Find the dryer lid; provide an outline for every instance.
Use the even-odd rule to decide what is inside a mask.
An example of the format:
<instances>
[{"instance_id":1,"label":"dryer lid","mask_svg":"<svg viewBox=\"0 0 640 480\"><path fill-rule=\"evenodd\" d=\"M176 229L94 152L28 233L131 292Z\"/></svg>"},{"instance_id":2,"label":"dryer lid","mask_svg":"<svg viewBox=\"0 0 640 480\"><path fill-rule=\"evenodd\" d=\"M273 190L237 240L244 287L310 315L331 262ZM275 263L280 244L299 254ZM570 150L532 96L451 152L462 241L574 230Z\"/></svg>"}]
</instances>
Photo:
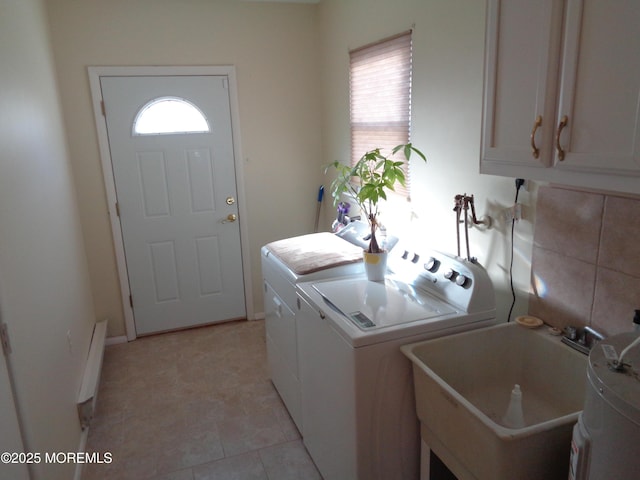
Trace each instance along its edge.
<instances>
[{"instance_id":1,"label":"dryer lid","mask_svg":"<svg viewBox=\"0 0 640 480\"><path fill-rule=\"evenodd\" d=\"M322 232L284 239L272 242L266 245L267 249L278 258L297 275L304 275L334 267L362 261L362 249L328 232Z\"/></svg>"}]
</instances>

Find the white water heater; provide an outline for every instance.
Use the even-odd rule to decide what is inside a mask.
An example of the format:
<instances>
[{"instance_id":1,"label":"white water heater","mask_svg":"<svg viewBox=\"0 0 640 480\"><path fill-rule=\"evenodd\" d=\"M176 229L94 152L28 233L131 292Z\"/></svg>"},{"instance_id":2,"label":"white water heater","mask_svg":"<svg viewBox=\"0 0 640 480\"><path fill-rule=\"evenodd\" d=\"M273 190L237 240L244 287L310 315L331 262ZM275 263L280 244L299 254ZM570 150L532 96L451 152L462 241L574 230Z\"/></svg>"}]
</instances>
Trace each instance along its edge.
<instances>
[{"instance_id":1,"label":"white water heater","mask_svg":"<svg viewBox=\"0 0 640 480\"><path fill-rule=\"evenodd\" d=\"M573 432L570 473L569 480L602 480L638 478L640 469L640 345L629 350L624 357L624 364L629 364L621 372L611 368L611 360L638 337L638 333L626 333L605 339L593 348L589 356L587 391L584 409Z\"/></svg>"}]
</instances>

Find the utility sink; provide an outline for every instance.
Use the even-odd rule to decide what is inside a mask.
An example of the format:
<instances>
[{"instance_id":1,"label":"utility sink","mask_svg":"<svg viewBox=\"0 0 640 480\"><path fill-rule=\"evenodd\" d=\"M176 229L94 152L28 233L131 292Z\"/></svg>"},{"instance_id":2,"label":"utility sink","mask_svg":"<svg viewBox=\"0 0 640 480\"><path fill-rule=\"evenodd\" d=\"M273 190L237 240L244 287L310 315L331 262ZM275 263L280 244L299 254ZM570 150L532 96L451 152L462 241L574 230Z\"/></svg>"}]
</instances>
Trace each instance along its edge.
<instances>
[{"instance_id":1,"label":"utility sink","mask_svg":"<svg viewBox=\"0 0 640 480\"><path fill-rule=\"evenodd\" d=\"M402 351L412 361L417 413L421 423L421 434L424 441L460 480L567 480L572 430L583 407L588 357L561 343L560 338L549 334L546 328L531 330L512 322L403 346ZM521 428L507 428L502 419L509 405L514 384L520 385L525 426Z\"/></svg>"}]
</instances>

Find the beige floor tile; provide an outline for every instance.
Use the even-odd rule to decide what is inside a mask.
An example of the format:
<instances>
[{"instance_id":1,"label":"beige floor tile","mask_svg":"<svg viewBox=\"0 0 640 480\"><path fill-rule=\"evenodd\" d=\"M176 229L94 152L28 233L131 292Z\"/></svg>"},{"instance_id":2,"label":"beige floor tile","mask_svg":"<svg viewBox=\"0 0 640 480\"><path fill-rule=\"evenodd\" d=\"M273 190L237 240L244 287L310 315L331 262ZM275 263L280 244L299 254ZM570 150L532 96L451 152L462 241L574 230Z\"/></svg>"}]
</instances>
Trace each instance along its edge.
<instances>
[{"instance_id":1,"label":"beige floor tile","mask_svg":"<svg viewBox=\"0 0 640 480\"><path fill-rule=\"evenodd\" d=\"M87 451L112 452L112 464L87 465L83 473L83 480L129 480L261 479L274 480L294 478L309 479L320 478L300 439L300 435L270 380L267 368L264 321L231 323L142 338L130 343L106 347L96 415L89 433Z\"/></svg>"},{"instance_id":2,"label":"beige floor tile","mask_svg":"<svg viewBox=\"0 0 640 480\"><path fill-rule=\"evenodd\" d=\"M201 465L193 468L194 480L269 480L263 465L257 452L250 452L245 454L232 457L205 465Z\"/></svg>"},{"instance_id":3,"label":"beige floor tile","mask_svg":"<svg viewBox=\"0 0 640 480\"><path fill-rule=\"evenodd\" d=\"M157 461L156 465L158 473L170 472L207 463L224 458L224 453L221 441L219 435L214 431L195 433L186 437L176 438L174 442L167 442L163 446L157 453Z\"/></svg>"},{"instance_id":4,"label":"beige floor tile","mask_svg":"<svg viewBox=\"0 0 640 480\"><path fill-rule=\"evenodd\" d=\"M315 466L309 457L301 441L297 440L292 442L284 443L259 450L259 454L268 476L270 479L287 480L322 480Z\"/></svg>"},{"instance_id":5,"label":"beige floor tile","mask_svg":"<svg viewBox=\"0 0 640 480\"><path fill-rule=\"evenodd\" d=\"M218 423L220 435L226 456L233 456L276 444L287 441L274 413L266 412L262 413L253 413L230 419L225 419Z\"/></svg>"},{"instance_id":6,"label":"beige floor tile","mask_svg":"<svg viewBox=\"0 0 640 480\"><path fill-rule=\"evenodd\" d=\"M188 469L180 470L165 474L161 474L153 477L152 480L194 480L192 468Z\"/></svg>"}]
</instances>

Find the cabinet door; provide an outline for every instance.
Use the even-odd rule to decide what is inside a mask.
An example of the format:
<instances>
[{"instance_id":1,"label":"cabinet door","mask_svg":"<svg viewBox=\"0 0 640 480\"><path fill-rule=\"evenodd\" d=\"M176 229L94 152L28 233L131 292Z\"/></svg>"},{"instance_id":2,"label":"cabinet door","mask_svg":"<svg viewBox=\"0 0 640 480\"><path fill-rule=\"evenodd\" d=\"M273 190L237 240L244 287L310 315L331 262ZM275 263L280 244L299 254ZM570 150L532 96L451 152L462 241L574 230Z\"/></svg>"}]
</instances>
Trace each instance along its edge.
<instances>
[{"instance_id":1,"label":"cabinet door","mask_svg":"<svg viewBox=\"0 0 640 480\"><path fill-rule=\"evenodd\" d=\"M485 72L485 90L483 120L481 173L509 175L509 169L525 166L545 168L551 165L551 152L555 118L555 104L562 21L563 6L561 0L488 0ZM533 137L538 153L534 154L532 150L532 132L538 116L542 120Z\"/></svg>"},{"instance_id":2,"label":"cabinet door","mask_svg":"<svg viewBox=\"0 0 640 480\"><path fill-rule=\"evenodd\" d=\"M267 354L270 375L272 381L297 427L302 433L301 393L298 372L297 339L295 316L284 301L280 298L270 285L265 281L265 295L264 299Z\"/></svg>"},{"instance_id":3,"label":"cabinet door","mask_svg":"<svg viewBox=\"0 0 640 480\"><path fill-rule=\"evenodd\" d=\"M568 0L567 5L558 115L556 120L558 124L565 115L568 123L558 138L559 145L564 152L564 160L560 160L559 149L555 149L555 168L599 173L640 175L639 139L640 59L640 2L636 0Z\"/></svg>"},{"instance_id":4,"label":"cabinet door","mask_svg":"<svg viewBox=\"0 0 640 480\"><path fill-rule=\"evenodd\" d=\"M294 314L288 306L273 289L270 284L265 281L265 295L264 299L265 311L265 324L266 334L270 336L279 349L284 358L288 367L295 378L298 379L298 368L296 326Z\"/></svg>"}]
</instances>

